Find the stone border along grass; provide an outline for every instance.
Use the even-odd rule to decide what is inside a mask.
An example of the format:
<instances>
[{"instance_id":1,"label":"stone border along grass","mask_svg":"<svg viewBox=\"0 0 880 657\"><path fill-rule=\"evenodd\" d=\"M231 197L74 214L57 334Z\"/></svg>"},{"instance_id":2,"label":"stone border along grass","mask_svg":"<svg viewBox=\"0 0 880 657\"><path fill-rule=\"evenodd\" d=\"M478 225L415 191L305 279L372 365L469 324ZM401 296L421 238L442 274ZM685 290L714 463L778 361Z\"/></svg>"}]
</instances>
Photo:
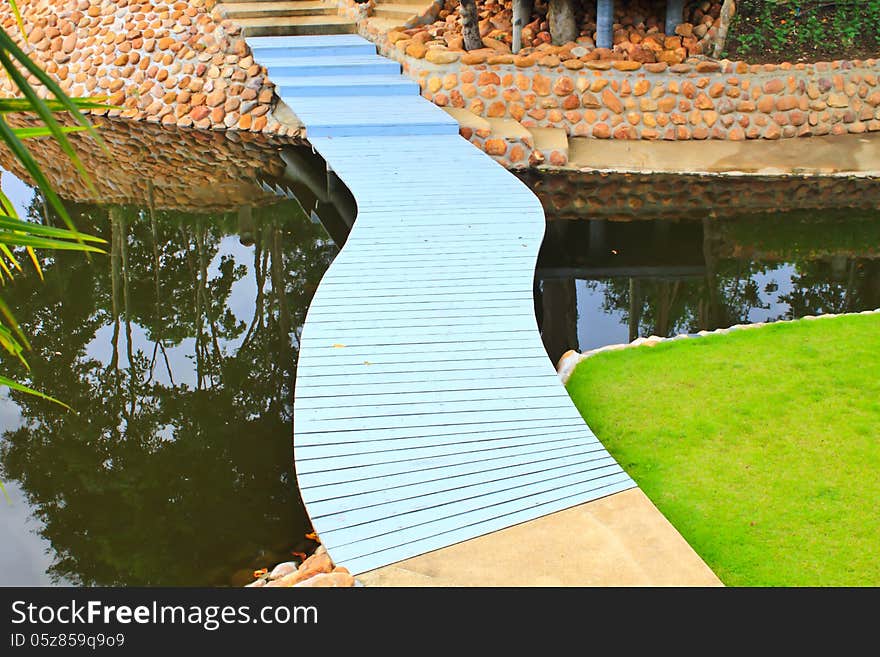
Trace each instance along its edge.
<instances>
[{"instance_id":1,"label":"stone border along grass","mask_svg":"<svg viewBox=\"0 0 880 657\"><path fill-rule=\"evenodd\" d=\"M789 320L779 320L775 322L761 322L750 324L740 324L711 331L700 331L694 334L680 334L676 336L667 338L654 335L644 338L638 338L629 343L624 343L608 345L583 352L572 350L567 351L560 359L557 365L557 372L565 385L579 363L591 357L600 353L644 346L652 347L663 342L703 337L709 335L715 335L726 334L732 331L754 329L773 324L820 320L846 316L880 314L880 308L877 309L852 313L829 314L816 316L805 316L801 318Z\"/></svg>"},{"instance_id":2,"label":"stone border along grass","mask_svg":"<svg viewBox=\"0 0 880 657\"><path fill-rule=\"evenodd\" d=\"M880 130L880 59L829 62L752 65L745 62L692 57L676 64L615 59L596 59L597 54L573 43L561 47L545 45L528 55L511 55L504 45L467 54L430 41L426 44L410 37L419 27L384 32L371 26L359 9L359 33L376 43L381 54L400 61L406 74L420 83L424 97L449 110L461 122L463 135L509 168L544 165L565 166L568 160L567 141L569 137L636 140L772 140L809 136L857 134ZM353 0L339 0L342 6L354 5Z\"/></svg>"}]
</instances>

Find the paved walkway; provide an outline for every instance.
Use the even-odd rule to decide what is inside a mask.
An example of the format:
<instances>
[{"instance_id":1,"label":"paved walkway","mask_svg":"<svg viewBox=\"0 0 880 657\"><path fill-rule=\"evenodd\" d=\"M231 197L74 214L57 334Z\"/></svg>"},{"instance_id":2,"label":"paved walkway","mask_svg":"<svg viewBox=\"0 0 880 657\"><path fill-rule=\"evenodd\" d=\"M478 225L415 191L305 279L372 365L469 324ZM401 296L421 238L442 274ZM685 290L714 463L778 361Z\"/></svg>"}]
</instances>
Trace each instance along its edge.
<instances>
[{"instance_id":1,"label":"paved walkway","mask_svg":"<svg viewBox=\"0 0 880 657\"><path fill-rule=\"evenodd\" d=\"M523 183L458 135L457 122L405 84L389 84L388 77L400 67L375 54L375 46L357 36L267 37L248 39L257 61L267 66L284 100L306 125L308 139L350 189L358 204L358 217L346 244L325 275L311 304L301 337L294 411L295 462L301 493L313 524L334 561L358 574L635 487L583 422L546 356L536 324L532 289L535 264L546 224L540 202Z\"/></svg>"},{"instance_id":2,"label":"paved walkway","mask_svg":"<svg viewBox=\"0 0 880 657\"><path fill-rule=\"evenodd\" d=\"M600 140L575 137L569 141L569 169L576 169L699 174L747 174L767 176L782 176L790 174L880 176L880 133L861 135L823 136L773 141L764 140L732 141L719 140L658 142L629 140Z\"/></svg>"},{"instance_id":3,"label":"paved walkway","mask_svg":"<svg viewBox=\"0 0 880 657\"><path fill-rule=\"evenodd\" d=\"M721 582L639 489L632 489L512 527L363 574L357 578L367 586L719 586Z\"/></svg>"}]
</instances>

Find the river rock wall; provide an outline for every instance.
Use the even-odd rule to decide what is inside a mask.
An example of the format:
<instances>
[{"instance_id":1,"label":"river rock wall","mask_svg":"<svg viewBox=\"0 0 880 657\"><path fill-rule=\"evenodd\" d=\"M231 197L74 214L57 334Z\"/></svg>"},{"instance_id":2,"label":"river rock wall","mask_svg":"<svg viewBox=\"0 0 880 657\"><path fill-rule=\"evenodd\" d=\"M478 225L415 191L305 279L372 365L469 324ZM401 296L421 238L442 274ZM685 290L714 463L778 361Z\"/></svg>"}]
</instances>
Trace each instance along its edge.
<instances>
[{"instance_id":1,"label":"river rock wall","mask_svg":"<svg viewBox=\"0 0 880 657\"><path fill-rule=\"evenodd\" d=\"M482 119L513 119L526 128L561 128L570 136L601 139L690 140L721 139L731 140L762 139L771 140L818 135L859 134L880 129L880 60L874 59L811 63L758 64L694 57L678 63L634 61L584 48L574 43L559 47L546 44L527 55L514 55L502 46L464 53L437 44L413 49L412 30L397 30L384 34L362 28L362 33L376 42L382 53L401 62L406 73L420 84L423 96L440 106L467 110ZM527 166L524 162L504 161L508 166Z\"/></svg>"},{"instance_id":2,"label":"river rock wall","mask_svg":"<svg viewBox=\"0 0 880 657\"><path fill-rule=\"evenodd\" d=\"M102 96L119 108L94 112L177 127L262 132L286 135L298 135L298 128L284 126L273 117L274 86L267 78L265 68L256 63L238 27L215 11L215 0L34 0L19 3L24 23L23 35L7 2L0 2L0 24L38 64L58 81L62 89L72 96ZM0 96L11 97L17 92L5 76L0 81ZM40 86L39 91L45 96L48 91Z\"/></svg>"}]
</instances>

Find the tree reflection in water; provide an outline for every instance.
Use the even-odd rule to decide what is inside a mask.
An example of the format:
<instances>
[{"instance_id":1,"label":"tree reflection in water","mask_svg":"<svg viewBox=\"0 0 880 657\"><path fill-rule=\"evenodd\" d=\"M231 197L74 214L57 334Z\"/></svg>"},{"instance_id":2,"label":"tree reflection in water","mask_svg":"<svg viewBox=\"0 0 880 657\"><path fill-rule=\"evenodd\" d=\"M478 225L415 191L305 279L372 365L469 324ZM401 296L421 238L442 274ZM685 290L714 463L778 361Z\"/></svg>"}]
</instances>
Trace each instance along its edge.
<instances>
[{"instance_id":1,"label":"tree reflection in water","mask_svg":"<svg viewBox=\"0 0 880 657\"><path fill-rule=\"evenodd\" d=\"M554 363L569 348L584 350L652 335L669 336L748 323L872 309L880 307L880 214L861 211L797 211L785 215L749 215L725 219L672 222L664 220L626 222L551 220L538 266L536 286L545 347ZM581 303L591 311L579 315Z\"/></svg>"},{"instance_id":2,"label":"tree reflection in water","mask_svg":"<svg viewBox=\"0 0 880 657\"><path fill-rule=\"evenodd\" d=\"M315 288L337 249L320 226L310 222L296 202L286 201L267 208L248 208L222 215L197 215L129 207L72 206L75 222L109 241L111 255L88 262L82 257L59 252L45 262L46 284L27 274L3 292L35 346L30 375L17 372L21 379L66 401L75 410L66 413L38 398L10 393L22 419L19 427L5 430L0 445L0 477L18 483L43 526L41 532L53 551L52 578L88 585L200 585L232 583L229 572L286 559L309 528L296 487L292 455L292 403L298 332Z\"/></svg>"}]
</instances>

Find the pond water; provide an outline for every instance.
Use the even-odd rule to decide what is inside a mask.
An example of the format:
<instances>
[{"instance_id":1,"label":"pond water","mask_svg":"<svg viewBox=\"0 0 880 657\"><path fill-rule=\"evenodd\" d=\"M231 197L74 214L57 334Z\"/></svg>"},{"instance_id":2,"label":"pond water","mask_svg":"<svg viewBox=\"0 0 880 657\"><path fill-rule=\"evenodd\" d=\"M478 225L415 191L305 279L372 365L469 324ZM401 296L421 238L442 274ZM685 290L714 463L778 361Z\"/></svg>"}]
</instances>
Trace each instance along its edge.
<instances>
[{"instance_id":1,"label":"pond water","mask_svg":"<svg viewBox=\"0 0 880 657\"><path fill-rule=\"evenodd\" d=\"M121 196L114 206L68 202L77 225L106 239L109 254L91 259L63 252L44 259L45 282L28 269L2 292L33 344L30 374L6 358L2 367L19 379L68 402L71 412L21 393L0 392L0 475L10 499L0 505L0 585L240 585L252 579L251 571L315 549L297 490L292 455L292 403L298 337L311 296L351 225L354 204L339 184L308 151L285 152L285 161L256 183L251 173L223 183L223 196L212 192L208 151L202 151L198 175L184 164L165 178L164 191L136 179L143 163L105 189ZM586 349L650 334L670 335L744 322L880 307L880 216L876 211L826 210L727 217L621 221L548 212L548 230L536 277L536 308L548 354L555 360L568 348ZM46 212L31 189L4 173L2 186L35 221ZM260 168L259 158L235 152L213 166L229 171L231 159ZM203 180L196 192L179 185L187 178ZM128 198L145 190L154 203Z\"/></svg>"},{"instance_id":2,"label":"pond water","mask_svg":"<svg viewBox=\"0 0 880 657\"><path fill-rule=\"evenodd\" d=\"M804 210L783 215L761 213L726 218L674 221L665 220L620 222L601 220L551 220L537 270L536 301L546 349L554 362L568 349L586 350L652 335L670 336L743 324L796 318L811 315L871 310L880 307L880 212L860 210Z\"/></svg>"},{"instance_id":3,"label":"pond water","mask_svg":"<svg viewBox=\"0 0 880 657\"><path fill-rule=\"evenodd\" d=\"M31 396L5 392L0 400L0 474L11 500L0 508L5 540L0 543L0 584L171 585L239 584L250 580L252 569L292 558L290 553L312 551L316 545L303 537L310 527L297 492L292 455L292 400L298 335L312 294L337 249L321 225L311 222L295 200L240 212L196 214L134 207L69 206L76 224L107 240L109 256L96 256L91 263L79 254L60 253L44 262L45 283L28 270L2 292L34 345L30 375L6 358L3 366L18 378L67 402L72 412ZM16 186L4 176L4 189Z\"/></svg>"}]
</instances>

